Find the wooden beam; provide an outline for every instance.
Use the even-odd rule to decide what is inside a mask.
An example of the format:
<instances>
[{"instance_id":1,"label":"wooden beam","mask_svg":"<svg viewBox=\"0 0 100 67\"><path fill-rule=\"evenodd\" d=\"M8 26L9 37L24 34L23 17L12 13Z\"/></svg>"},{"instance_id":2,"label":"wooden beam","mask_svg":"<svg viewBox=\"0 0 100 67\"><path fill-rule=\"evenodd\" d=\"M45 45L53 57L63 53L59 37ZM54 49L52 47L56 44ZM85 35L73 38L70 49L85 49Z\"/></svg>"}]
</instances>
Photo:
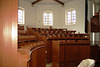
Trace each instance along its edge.
<instances>
[{"instance_id":1,"label":"wooden beam","mask_svg":"<svg viewBox=\"0 0 100 67\"><path fill-rule=\"evenodd\" d=\"M59 3L63 6L64 6L64 3L58 0L53 0Z\"/></svg>"},{"instance_id":2,"label":"wooden beam","mask_svg":"<svg viewBox=\"0 0 100 67\"><path fill-rule=\"evenodd\" d=\"M34 5L35 4L39 2L43 0L37 0L32 3L33 7Z\"/></svg>"}]
</instances>

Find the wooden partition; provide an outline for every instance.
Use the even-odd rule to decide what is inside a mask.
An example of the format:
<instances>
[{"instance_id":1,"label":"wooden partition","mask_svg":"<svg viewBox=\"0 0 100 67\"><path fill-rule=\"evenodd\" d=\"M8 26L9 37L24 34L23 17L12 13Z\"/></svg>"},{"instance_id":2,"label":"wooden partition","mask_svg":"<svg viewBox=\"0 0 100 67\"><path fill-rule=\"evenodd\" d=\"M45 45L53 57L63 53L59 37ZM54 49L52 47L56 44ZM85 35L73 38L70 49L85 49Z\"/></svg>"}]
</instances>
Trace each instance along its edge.
<instances>
[{"instance_id":1,"label":"wooden partition","mask_svg":"<svg viewBox=\"0 0 100 67\"><path fill-rule=\"evenodd\" d=\"M73 44L73 42L77 44L78 43L82 44L83 42L83 44L87 42L90 42L90 39L89 34L67 34L66 37L49 37L47 40L46 45L47 43L46 49L47 47L47 61L48 63L52 62L52 51L53 53L52 48L52 41L57 40L65 42L69 44Z\"/></svg>"},{"instance_id":2,"label":"wooden partition","mask_svg":"<svg viewBox=\"0 0 100 67\"><path fill-rule=\"evenodd\" d=\"M90 39L89 34L85 34L79 33L80 34L75 34L76 31L71 31L70 29L70 31L66 29L53 29L39 28L33 28L35 29L31 28L28 28L28 30L31 34L33 32L34 33L38 33L36 34L38 39L39 40L44 41L46 44L46 50L47 52L46 57L47 63L53 62L52 61L52 51L53 53L52 48L52 41L55 40L59 40L64 42L68 42L68 44L74 44L72 43L73 41L74 43L75 44L79 43L81 44L82 42L84 45L85 42L90 41ZM62 59L61 66L64 66L65 63L63 58L62 57L61 61ZM77 50L75 50L76 48L75 47L71 47L71 48L75 48L72 52ZM65 46L61 47L61 49L65 48L63 47ZM64 56L63 53L62 55ZM75 45L73 45L75 46L77 45ZM64 49L63 51L65 51ZM63 63L64 61L64 65ZM70 62L69 64L71 64Z\"/></svg>"},{"instance_id":3,"label":"wooden partition","mask_svg":"<svg viewBox=\"0 0 100 67\"><path fill-rule=\"evenodd\" d=\"M32 49L31 58L29 62L29 67L46 67L46 59L45 48L46 50L45 46L42 46L38 47L34 49Z\"/></svg>"},{"instance_id":4,"label":"wooden partition","mask_svg":"<svg viewBox=\"0 0 100 67\"><path fill-rule=\"evenodd\" d=\"M45 52L46 48L46 44L42 42L36 42L38 43L33 43L22 46L19 50L18 48L18 65L19 63L18 67L46 67L46 56Z\"/></svg>"},{"instance_id":5,"label":"wooden partition","mask_svg":"<svg viewBox=\"0 0 100 67\"><path fill-rule=\"evenodd\" d=\"M82 44L83 43L74 43L74 42L70 44L66 42L54 41L53 40L52 49L52 59L53 67L75 67L84 59L90 58L90 44L89 46L90 42L86 42Z\"/></svg>"}]
</instances>

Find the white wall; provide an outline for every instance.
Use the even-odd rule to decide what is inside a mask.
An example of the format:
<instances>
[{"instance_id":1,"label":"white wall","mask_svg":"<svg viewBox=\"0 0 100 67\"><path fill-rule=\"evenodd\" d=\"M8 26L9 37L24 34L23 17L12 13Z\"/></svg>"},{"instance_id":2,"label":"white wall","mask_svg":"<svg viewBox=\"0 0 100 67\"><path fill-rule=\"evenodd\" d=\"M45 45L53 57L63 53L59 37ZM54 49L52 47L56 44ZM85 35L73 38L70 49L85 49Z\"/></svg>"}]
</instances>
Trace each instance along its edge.
<instances>
[{"instance_id":1,"label":"white wall","mask_svg":"<svg viewBox=\"0 0 100 67\"><path fill-rule=\"evenodd\" d=\"M75 8L76 10L76 19L77 17L76 24L74 25L69 25L71 26L66 25L68 26L64 25L63 26L70 30L76 30L78 32L84 32L85 30L85 0L73 0L73 1L66 3L65 10L71 8ZM63 20L63 22L64 22L64 21Z\"/></svg>"},{"instance_id":2,"label":"white wall","mask_svg":"<svg viewBox=\"0 0 100 67\"><path fill-rule=\"evenodd\" d=\"M91 18L93 17L93 2L92 1L88 1L88 21L91 22Z\"/></svg>"},{"instance_id":3,"label":"white wall","mask_svg":"<svg viewBox=\"0 0 100 67\"><path fill-rule=\"evenodd\" d=\"M62 22L62 17L61 19L62 15L61 17L62 9L65 9L60 5L37 5L37 10L36 8L37 12L36 15L37 13L36 18L37 16L36 21L37 24L36 27L45 27L43 24L43 12L46 11L53 11L53 21L54 25L53 23L53 28L61 28L63 23L65 22Z\"/></svg>"},{"instance_id":4,"label":"white wall","mask_svg":"<svg viewBox=\"0 0 100 67\"><path fill-rule=\"evenodd\" d=\"M74 0L67 3L66 3L64 7L63 8L60 4L58 5L47 5L39 4L35 4L33 8L31 5L32 4L26 1L20 0L19 2L19 6L24 8L25 10L25 26L29 25L27 26L32 27L38 27L42 28L40 27L44 28L46 26L43 26L43 11L53 11L54 17L54 25L51 27L56 28L67 28L69 30L76 30L78 32L84 32L85 22L85 0ZM77 12L77 21L75 25L65 25L65 10L69 9L70 8L75 8Z\"/></svg>"},{"instance_id":5,"label":"white wall","mask_svg":"<svg viewBox=\"0 0 100 67\"><path fill-rule=\"evenodd\" d=\"M23 0L19 0L19 7L20 7L24 8L25 14L25 25L24 23L25 31L27 26L31 27L35 27L36 23L36 8L34 7L32 7L31 3L28 2Z\"/></svg>"}]
</instances>

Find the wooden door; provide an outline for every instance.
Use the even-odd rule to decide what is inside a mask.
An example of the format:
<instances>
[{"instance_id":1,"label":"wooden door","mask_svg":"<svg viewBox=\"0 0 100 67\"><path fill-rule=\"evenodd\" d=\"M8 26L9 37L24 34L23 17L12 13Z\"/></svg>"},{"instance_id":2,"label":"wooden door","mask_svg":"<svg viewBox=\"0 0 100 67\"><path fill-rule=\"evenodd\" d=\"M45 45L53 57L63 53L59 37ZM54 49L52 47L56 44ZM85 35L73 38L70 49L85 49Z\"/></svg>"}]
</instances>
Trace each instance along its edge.
<instances>
[{"instance_id":1,"label":"wooden door","mask_svg":"<svg viewBox=\"0 0 100 67\"><path fill-rule=\"evenodd\" d=\"M17 22L18 8L18 0L0 0L0 67L18 67L17 64L18 66L17 61Z\"/></svg>"}]
</instances>

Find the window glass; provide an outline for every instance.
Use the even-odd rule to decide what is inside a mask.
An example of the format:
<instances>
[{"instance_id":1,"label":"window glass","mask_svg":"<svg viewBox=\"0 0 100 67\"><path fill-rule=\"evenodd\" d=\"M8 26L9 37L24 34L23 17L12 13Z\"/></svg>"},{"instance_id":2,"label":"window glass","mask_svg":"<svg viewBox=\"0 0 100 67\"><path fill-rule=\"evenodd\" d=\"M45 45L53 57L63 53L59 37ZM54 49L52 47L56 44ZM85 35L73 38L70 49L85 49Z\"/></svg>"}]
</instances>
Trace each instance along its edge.
<instances>
[{"instance_id":1,"label":"window glass","mask_svg":"<svg viewBox=\"0 0 100 67\"><path fill-rule=\"evenodd\" d=\"M43 15L44 16L43 19L43 24L45 25L52 26L53 24L53 13L50 11L45 11Z\"/></svg>"},{"instance_id":2,"label":"window glass","mask_svg":"<svg viewBox=\"0 0 100 67\"><path fill-rule=\"evenodd\" d=\"M24 24L24 10L22 8L18 8L18 24Z\"/></svg>"},{"instance_id":3,"label":"window glass","mask_svg":"<svg viewBox=\"0 0 100 67\"><path fill-rule=\"evenodd\" d=\"M69 10L66 10L66 14L65 17L66 15L65 21L66 19L66 25L69 25L77 23L76 22L76 10L71 9L67 9Z\"/></svg>"}]
</instances>

